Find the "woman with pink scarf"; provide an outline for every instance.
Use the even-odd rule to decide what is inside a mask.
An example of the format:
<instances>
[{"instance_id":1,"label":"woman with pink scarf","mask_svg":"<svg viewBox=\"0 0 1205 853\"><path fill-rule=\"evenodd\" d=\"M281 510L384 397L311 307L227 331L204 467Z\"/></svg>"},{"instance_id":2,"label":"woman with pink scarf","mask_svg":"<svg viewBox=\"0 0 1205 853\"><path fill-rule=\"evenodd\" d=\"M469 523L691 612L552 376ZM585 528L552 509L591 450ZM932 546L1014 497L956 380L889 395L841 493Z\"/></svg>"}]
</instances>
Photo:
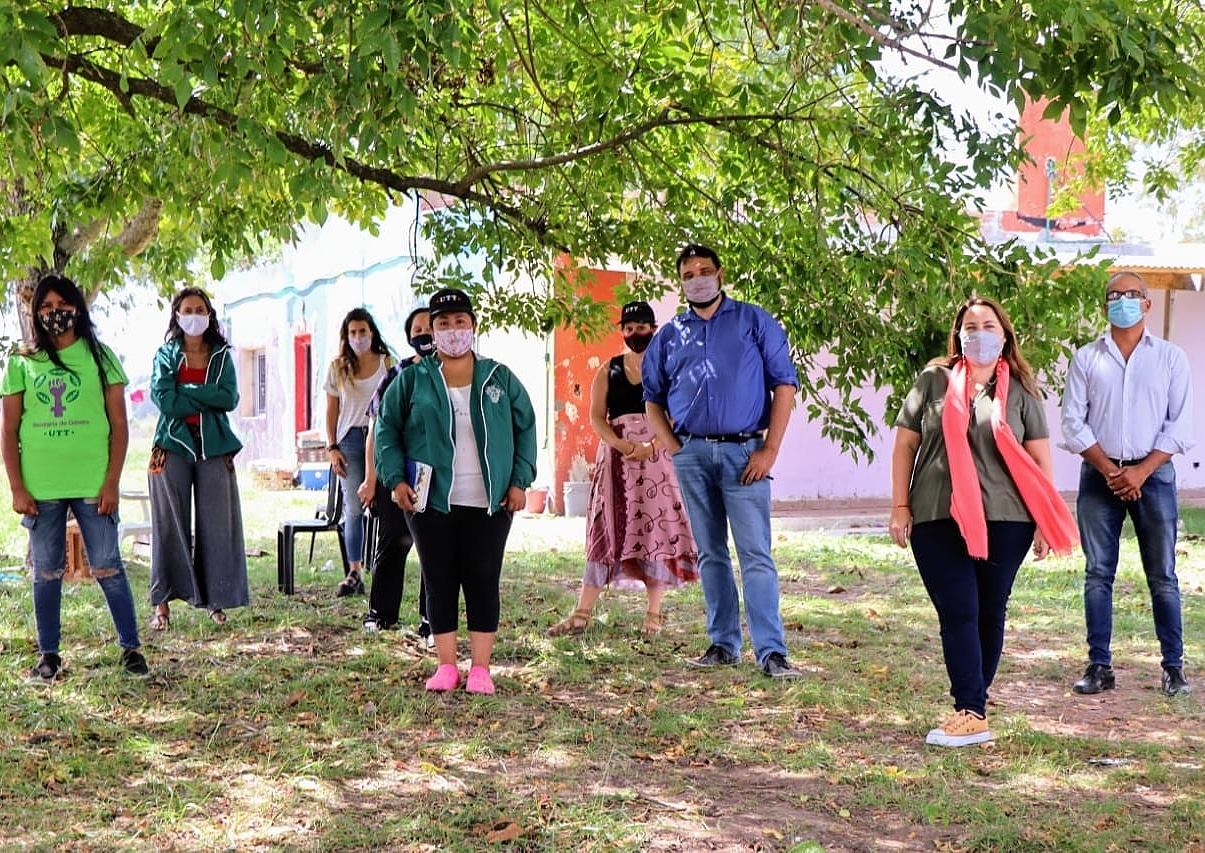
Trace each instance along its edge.
<instances>
[{"instance_id":1,"label":"woman with pink scarf","mask_svg":"<svg viewBox=\"0 0 1205 853\"><path fill-rule=\"evenodd\" d=\"M1007 604L1016 574L1031 545L1039 561L1050 551L1069 552L1077 543L1075 521L1053 485L1049 435L1040 394L1032 370L1019 350L1015 331L1002 307L990 298L972 297L959 308L950 333L947 356L930 362L913 386L899 414L892 463L891 537L902 548L910 542L921 578L937 612L954 710L939 727L928 732L927 744L958 747L993 740L986 717L987 695L1001 657Z\"/></svg>"}]
</instances>

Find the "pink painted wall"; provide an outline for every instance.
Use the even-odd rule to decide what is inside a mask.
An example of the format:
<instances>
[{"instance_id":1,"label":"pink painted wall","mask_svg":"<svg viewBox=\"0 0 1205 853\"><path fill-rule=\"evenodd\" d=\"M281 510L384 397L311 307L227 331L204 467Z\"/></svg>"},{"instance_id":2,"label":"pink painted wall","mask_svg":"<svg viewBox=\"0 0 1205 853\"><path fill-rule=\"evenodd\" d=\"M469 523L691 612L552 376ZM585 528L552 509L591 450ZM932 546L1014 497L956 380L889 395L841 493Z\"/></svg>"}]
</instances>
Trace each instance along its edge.
<instances>
[{"instance_id":1,"label":"pink painted wall","mask_svg":"<svg viewBox=\"0 0 1205 853\"><path fill-rule=\"evenodd\" d=\"M884 413L886 393L868 389L863 395L864 406L881 424L880 432L871 442L876 455L872 463L843 453L838 445L822 437L819 422L809 422L803 407L796 407L774 472L773 497L777 500L826 498L833 499L890 498L890 458L893 436L890 424L896 412ZM1187 454L1175 457L1179 486L1183 488L1205 488L1205 334L1205 293L1176 291L1169 339L1186 351L1194 373L1194 430L1200 443ZM1056 485L1061 490L1075 490L1078 486L1080 458L1058 447L1061 440L1059 398L1047 400L1046 413L1051 432ZM1153 334L1162 336L1166 291L1154 291L1148 323Z\"/></svg>"}]
</instances>

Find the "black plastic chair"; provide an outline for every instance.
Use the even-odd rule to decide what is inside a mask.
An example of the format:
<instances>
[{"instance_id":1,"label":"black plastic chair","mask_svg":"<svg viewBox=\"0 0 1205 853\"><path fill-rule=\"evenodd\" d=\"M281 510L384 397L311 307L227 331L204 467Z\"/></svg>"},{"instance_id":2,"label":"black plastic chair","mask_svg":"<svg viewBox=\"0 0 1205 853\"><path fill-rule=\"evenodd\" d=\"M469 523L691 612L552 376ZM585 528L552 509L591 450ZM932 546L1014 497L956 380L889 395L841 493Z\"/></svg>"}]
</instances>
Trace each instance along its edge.
<instances>
[{"instance_id":1,"label":"black plastic chair","mask_svg":"<svg viewBox=\"0 0 1205 853\"><path fill-rule=\"evenodd\" d=\"M326 507L316 512L314 519L297 520L282 522L278 528L277 543L277 553L278 590L287 595L294 594L295 538L298 534L310 533L309 563L312 564L316 534L326 532L334 532L337 537L345 576L349 570L346 543L341 524L342 508L342 490L333 470L329 470Z\"/></svg>"}]
</instances>

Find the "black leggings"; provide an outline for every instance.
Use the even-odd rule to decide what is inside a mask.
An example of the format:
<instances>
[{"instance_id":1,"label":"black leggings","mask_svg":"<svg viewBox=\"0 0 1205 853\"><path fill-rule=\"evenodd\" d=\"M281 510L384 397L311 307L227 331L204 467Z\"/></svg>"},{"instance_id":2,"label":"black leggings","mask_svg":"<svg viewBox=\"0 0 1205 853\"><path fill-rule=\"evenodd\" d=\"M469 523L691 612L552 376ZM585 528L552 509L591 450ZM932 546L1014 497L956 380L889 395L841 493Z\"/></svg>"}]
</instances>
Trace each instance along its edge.
<instances>
[{"instance_id":1,"label":"black leggings","mask_svg":"<svg viewBox=\"0 0 1205 853\"><path fill-rule=\"evenodd\" d=\"M457 631L460 590L464 591L466 618L469 631L491 633L497 631L500 609L499 584L503 555L512 520L511 513L500 510L490 514L484 509L453 505L447 514L431 509L407 516L421 563L427 598L428 615L432 633L436 635Z\"/></svg>"},{"instance_id":2,"label":"black leggings","mask_svg":"<svg viewBox=\"0 0 1205 853\"><path fill-rule=\"evenodd\" d=\"M375 542L366 543L365 552L371 556L372 578L369 599L369 609L385 627L392 627L399 622L400 603L404 593L406 560L413 543L405 514L392 500L389 490L378 481L373 503L373 510L377 518ZM426 619L425 595L420 575L418 606L420 622Z\"/></svg>"}]
</instances>

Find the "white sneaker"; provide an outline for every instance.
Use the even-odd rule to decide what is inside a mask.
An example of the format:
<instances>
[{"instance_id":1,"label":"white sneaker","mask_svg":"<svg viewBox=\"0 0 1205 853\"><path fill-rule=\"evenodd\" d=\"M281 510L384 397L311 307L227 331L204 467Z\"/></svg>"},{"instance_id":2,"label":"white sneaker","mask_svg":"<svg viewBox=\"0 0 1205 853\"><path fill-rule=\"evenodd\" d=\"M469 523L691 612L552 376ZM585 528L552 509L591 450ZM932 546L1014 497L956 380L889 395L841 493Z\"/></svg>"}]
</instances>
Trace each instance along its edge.
<instances>
[{"instance_id":1,"label":"white sneaker","mask_svg":"<svg viewBox=\"0 0 1205 853\"><path fill-rule=\"evenodd\" d=\"M989 729L986 719L966 709L953 712L941 726L928 732L926 744L950 747L962 747L994 740L994 736Z\"/></svg>"}]
</instances>

